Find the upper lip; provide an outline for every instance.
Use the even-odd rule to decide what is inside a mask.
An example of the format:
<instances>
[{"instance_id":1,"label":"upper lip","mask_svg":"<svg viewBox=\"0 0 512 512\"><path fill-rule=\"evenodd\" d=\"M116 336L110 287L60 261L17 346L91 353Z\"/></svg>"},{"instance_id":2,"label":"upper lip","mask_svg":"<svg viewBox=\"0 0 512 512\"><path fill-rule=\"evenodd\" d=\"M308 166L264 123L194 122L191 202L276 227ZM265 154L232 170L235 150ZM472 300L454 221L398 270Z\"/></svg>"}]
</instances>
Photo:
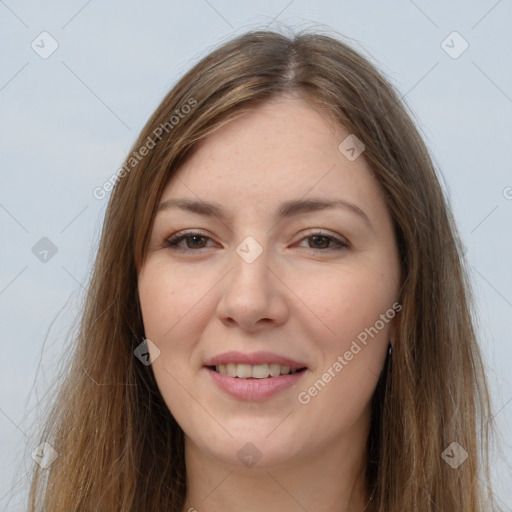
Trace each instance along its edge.
<instances>
[{"instance_id":1,"label":"upper lip","mask_svg":"<svg viewBox=\"0 0 512 512\"><path fill-rule=\"evenodd\" d=\"M217 366L223 364L243 364L256 365L268 363L269 364L279 364L282 366L288 366L292 370L306 368L306 364L302 363L281 355L269 352L261 351L249 353L245 353L234 351L230 351L216 356L208 360L203 364L206 366Z\"/></svg>"}]
</instances>

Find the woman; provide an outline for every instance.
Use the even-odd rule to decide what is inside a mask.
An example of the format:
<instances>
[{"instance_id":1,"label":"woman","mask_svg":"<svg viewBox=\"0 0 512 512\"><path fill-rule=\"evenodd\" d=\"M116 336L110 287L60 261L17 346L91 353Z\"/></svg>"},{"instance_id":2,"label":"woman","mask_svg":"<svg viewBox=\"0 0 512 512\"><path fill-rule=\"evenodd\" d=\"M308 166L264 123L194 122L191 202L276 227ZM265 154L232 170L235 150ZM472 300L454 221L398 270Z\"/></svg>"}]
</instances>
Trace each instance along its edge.
<instances>
[{"instance_id":1,"label":"woman","mask_svg":"<svg viewBox=\"0 0 512 512\"><path fill-rule=\"evenodd\" d=\"M487 450L489 396L471 317L470 292L454 222L423 141L392 87L369 62L344 43L325 35L303 34L291 38L264 30L239 36L204 58L178 82L148 121L116 179L88 292L74 358L43 437L59 455L46 471L36 466L29 510L132 511L297 510L368 511L491 510Z\"/></svg>"}]
</instances>

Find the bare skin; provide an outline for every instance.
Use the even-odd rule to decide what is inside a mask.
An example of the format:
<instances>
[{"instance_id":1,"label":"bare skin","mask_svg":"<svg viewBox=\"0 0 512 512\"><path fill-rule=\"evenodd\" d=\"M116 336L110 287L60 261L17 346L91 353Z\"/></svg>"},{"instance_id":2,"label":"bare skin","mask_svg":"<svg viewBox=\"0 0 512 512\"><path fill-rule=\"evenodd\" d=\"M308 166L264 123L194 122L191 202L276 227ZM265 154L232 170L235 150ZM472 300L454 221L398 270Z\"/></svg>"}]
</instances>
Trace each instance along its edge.
<instances>
[{"instance_id":1,"label":"bare skin","mask_svg":"<svg viewBox=\"0 0 512 512\"><path fill-rule=\"evenodd\" d=\"M371 398L384 363L388 343L394 339L393 320L381 321L384 326L351 356L344 357L362 332L374 325L397 301L401 268L392 222L384 200L363 155L351 162L337 147L350 134L327 115L296 97L282 97L255 109L212 133L166 186L160 201L181 198L217 203L228 215L222 219L172 207L159 210L153 225L147 258L139 274L139 291L146 336L155 344L153 370L164 400L186 435L187 499L183 511L213 512L338 511L363 512L368 503L364 477ZM294 385L262 400L239 399L228 394L214 383L205 362L215 356L233 350L245 353L265 351L289 357L308 366ZM283 201L319 199L341 199L364 211L362 216L349 207L324 208L279 219L276 215ZM250 263L236 250L250 236L263 251ZM187 231L189 237L168 248L164 243L171 235ZM320 379L325 384L315 391L309 391ZM253 242L244 249L256 250ZM345 364L335 367L341 356Z\"/></svg>"}]
</instances>

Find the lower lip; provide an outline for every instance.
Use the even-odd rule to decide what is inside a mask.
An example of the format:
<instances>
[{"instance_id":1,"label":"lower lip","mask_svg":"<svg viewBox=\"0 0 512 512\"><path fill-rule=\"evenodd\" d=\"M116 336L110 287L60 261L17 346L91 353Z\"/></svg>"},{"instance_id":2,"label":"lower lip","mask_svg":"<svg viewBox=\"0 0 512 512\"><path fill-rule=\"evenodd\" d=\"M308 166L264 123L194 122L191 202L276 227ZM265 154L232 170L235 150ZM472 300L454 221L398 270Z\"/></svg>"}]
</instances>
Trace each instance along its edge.
<instances>
[{"instance_id":1,"label":"lower lip","mask_svg":"<svg viewBox=\"0 0 512 512\"><path fill-rule=\"evenodd\" d=\"M302 377L306 370L286 375L261 379L252 378L248 379L233 377L219 373L209 368L205 368L217 386L223 391L236 398L244 400L263 400L295 385Z\"/></svg>"}]
</instances>

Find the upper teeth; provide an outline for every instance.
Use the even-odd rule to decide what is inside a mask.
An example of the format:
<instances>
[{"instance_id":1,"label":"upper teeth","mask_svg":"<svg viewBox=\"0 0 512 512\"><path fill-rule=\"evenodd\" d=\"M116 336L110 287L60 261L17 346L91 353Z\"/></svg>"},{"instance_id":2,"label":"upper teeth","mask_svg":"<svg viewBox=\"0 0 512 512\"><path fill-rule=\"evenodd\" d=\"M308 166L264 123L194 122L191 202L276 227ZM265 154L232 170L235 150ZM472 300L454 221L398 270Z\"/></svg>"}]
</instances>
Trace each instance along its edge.
<instances>
[{"instance_id":1,"label":"upper teeth","mask_svg":"<svg viewBox=\"0 0 512 512\"><path fill-rule=\"evenodd\" d=\"M220 373L231 377L246 378L266 378L270 376L275 377L280 375L284 375L296 373L297 369L291 370L289 366L282 366L276 363L255 365L243 364L231 364L222 364L215 367L216 371Z\"/></svg>"}]
</instances>

